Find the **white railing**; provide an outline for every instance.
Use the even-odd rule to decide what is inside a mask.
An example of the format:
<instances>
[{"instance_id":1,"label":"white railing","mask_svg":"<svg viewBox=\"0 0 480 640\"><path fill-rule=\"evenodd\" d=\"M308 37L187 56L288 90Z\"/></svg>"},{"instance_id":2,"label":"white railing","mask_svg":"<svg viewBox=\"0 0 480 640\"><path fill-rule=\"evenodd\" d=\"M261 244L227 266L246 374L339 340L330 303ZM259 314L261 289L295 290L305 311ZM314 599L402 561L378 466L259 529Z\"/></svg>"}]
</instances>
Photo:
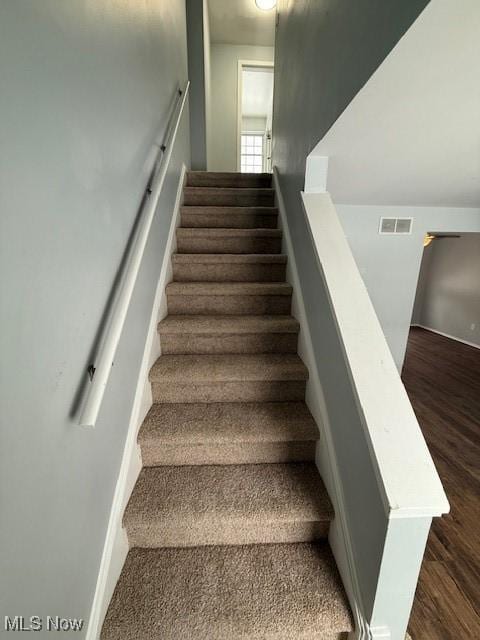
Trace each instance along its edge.
<instances>
[{"instance_id":1,"label":"white railing","mask_svg":"<svg viewBox=\"0 0 480 640\"><path fill-rule=\"evenodd\" d=\"M302 198L316 258L328 291L330 306L337 328L357 405L374 466L386 513L391 517L426 516L438 516L448 511L449 506L441 483L372 304L352 254L329 194L325 193L303 193Z\"/></svg>"},{"instance_id":2,"label":"white railing","mask_svg":"<svg viewBox=\"0 0 480 640\"><path fill-rule=\"evenodd\" d=\"M313 261L308 262L309 271L303 284L308 302L307 315L310 332L321 349L322 360L319 364L319 374L326 405L322 421L330 467L332 494L336 515L331 542L339 565L347 567L342 573L356 618L357 630L350 637L399 640L404 638L426 541L432 518L448 512L449 504L370 299L329 194L325 193L302 193L307 237L303 237L301 250L305 251L310 236ZM343 551L340 550L339 539L343 539Z\"/></svg>"},{"instance_id":3,"label":"white railing","mask_svg":"<svg viewBox=\"0 0 480 640\"><path fill-rule=\"evenodd\" d=\"M125 258L122 274L105 323L104 336L94 360L88 367L89 382L79 420L81 426L95 426L109 378L139 271L160 195L162 190L170 159L189 90L190 82L188 82L184 90L179 90L177 100L171 120L167 128L152 174L145 191L143 207Z\"/></svg>"}]
</instances>

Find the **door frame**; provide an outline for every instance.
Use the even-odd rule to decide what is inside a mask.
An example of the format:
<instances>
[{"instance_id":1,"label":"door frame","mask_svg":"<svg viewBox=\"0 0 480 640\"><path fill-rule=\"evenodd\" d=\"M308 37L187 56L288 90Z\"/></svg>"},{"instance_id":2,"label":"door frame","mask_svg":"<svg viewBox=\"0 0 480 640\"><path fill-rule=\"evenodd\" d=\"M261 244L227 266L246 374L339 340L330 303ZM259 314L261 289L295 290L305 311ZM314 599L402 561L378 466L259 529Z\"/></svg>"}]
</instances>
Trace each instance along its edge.
<instances>
[{"instance_id":1,"label":"door frame","mask_svg":"<svg viewBox=\"0 0 480 640\"><path fill-rule=\"evenodd\" d=\"M237 171L241 172L241 138L242 116L242 97L243 93L242 72L244 67L256 67L274 69L274 61L267 61L253 60L239 59L237 69L237 147L236 151L237 161ZM273 110L273 104L272 106L272 112Z\"/></svg>"}]
</instances>

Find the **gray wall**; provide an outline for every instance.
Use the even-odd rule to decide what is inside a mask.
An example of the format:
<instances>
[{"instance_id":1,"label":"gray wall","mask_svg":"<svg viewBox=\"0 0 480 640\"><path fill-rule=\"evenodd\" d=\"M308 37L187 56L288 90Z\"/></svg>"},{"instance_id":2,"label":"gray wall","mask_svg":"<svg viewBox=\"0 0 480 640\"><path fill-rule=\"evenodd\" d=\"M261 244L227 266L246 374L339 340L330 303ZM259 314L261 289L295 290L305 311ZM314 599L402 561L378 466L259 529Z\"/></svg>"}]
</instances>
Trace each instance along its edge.
<instances>
[{"instance_id":1,"label":"gray wall","mask_svg":"<svg viewBox=\"0 0 480 640\"><path fill-rule=\"evenodd\" d=\"M273 122L274 152L273 163L278 167L313 345L327 404L342 479L357 565L366 611L372 612L385 535L386 521L380 495L371 465L359 463L370 459L345 363L335 324L329 309L329 300L311 246L311 241L301 207L300 191L303 187L307 155L370 76L426 4L426 0L410 1L360 0L354 3L344 0L290 2L281 0L279 4L279 24L276 37L274 115Z\"/></svg>"},{"instance_id":2,"label":"gray wall","mask_svg":"<svg viewBox=\"0 0 480 640\"><path fill-rule=\"evenodd\" d=\"M298 2L279 0L278 5L279 20L277 29L275 57L274 135L274 164L291 177L295 176L297 187L302 188L306 157L369 78L425 6L429 0L325 0L305 0Z\"/></svg>"},{"instance_id":3,"label":"gray wall","mask_svg":"<svg viewBox=\"0 0 480 640\"><path fill-rule=\"evenodd\" d=\"M215 171L237 171L238 87L238 60L246 60L273 61L274 55L273 47L245 45L212 44L211 51L211 119L212 123L211 134L211 150L209 156L209 169Z\"/></svg>"},{"instance_id":4,"label":"gray wall","mask_svg":"<svg viewBox=\"0 0 480 640\"><path fill-rule=\"evenodd\" d=\"M294 245L302 250L299 266L302 280L307 281L314 263L308 258L310 241L302 212L299 193L304 188L305 166L307 156L400 38L429 0L362 0L352 3L347 0L327 0L321 3L312 0L296 3L280 0L278 5L279 17L276 37L273 133L273 164L278 167L282 189L287 207ZM397 362L401 366L414 295L412 288L407 312L408 322L400 322L405 327L404 336L389 342ZM366 283L383 327L388 339L391 332L390 326L386 326L366 277ZM364 221L352 219L352 230L348 240L354 241L356 232L363 230ZM360 252L352 245L363 276L366 270L359 259ZM388 268L382 267L378 272L385 274ZM394 325L400 321L388 319ZM365 262L369 254L366 246ZM419 266L418 262L415 283Z\"/></svg>"},{"instance_id":5,"label":"gray wall","mask_svg":"<svg viewBox=\"0 0 480 640\"><path fill-rule=\"evenodd\" d=\"M206 129L206 146L207 150L206 157L206 169L210 168L211 140L212 135L211 118L211 43L210 26L209 7L208 0L204 0L203 5L204 42L204 64L205 86L205 107Z\"/></svg>"},{"instance_id":6,"label":"gray wall","mask_svg":"<svg viewBox=\"0 0 480 640\"><path fill-rule=\"evenodd\" d=\"M79 428L72 416L72 408L112 284L133 225L154 156L153 143L163 131L177 87L185 85L187 74L184 0L121 1L8 0L0 3L0 326L0 419L1 423L0 464L0 621L6 615L59 615L89 618L104 540L170 220L182 162L189 162L188 112L180 129L178 139L96 429Z\"/></svg>"},{"instance_id":7,"label":"gray wall","mask_svg":"<svg viewBox=\"0 0 480 640\"><path fill-rule=\"evenodd\" d=\"M441 207L405 207L354 205L342 205L336 204L336 208L356 261L398 368L402 369L412 315L423 250L423 238L428 231L447 232L480 232L480 209ZM413 217L412 235L379 235L378 230L381 216L394 217Z\"/></svg>"},{"instance_id":8,"label":"gray wall","mask_svg":"<svg viewBox=\"0 0 480 640\"><path fill-rule=\"evenodd\" d=\"M424 250L413 314L412 322L480 346L480 234L470 234L455 238L444 238L435 240Z\"/></svg>"},{"instance_id":9,"label":"gray wall","mask_svg":"<svg viewBox=\"0 0 480 640\"><path fill-rule=\"evenodd\" d=\"M188 71L191 84L190 91L190 125L191 147L191 165L193 170L207 170L207 163L210 111L210 42L207 0L186 0L188 51Z\"/></svg>"}]
</instances>

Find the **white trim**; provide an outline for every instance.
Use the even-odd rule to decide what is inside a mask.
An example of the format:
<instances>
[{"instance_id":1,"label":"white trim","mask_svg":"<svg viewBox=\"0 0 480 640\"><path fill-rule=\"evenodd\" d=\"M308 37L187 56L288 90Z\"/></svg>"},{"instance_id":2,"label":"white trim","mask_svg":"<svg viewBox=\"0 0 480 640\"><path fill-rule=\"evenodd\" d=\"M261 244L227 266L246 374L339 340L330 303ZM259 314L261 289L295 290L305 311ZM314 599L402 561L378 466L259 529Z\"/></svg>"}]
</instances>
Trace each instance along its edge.
<instances>
[{"instance_id":1,"label":"white trim","mask_svg":"<svg viewBox=\"0 0 480 640\"><path fill-rule=\"evenodd\" d=\"M111 509L95 592L86 636L86 640L98 640L108 606L128 552L128 541L122 525L123 513L142 466L139 448L137 444L138 431L152 403L151 387L148 377L149 370L160 354L160 343L157 329L158 323L166 314L166 300L165 287L172 278L171 258L176 248L176 237L175 232L180 220L180 213L187 168L182 165L175 202L150 321L125 445Z\"/></svg>"},{"instance_id":2,"label":"white trim","mask_svg":"<svg viewBox=\"0 0 480 640\"><path fill-rule=\"evenodd\" d=\"M237 171L241 172L241 144L242 114L242 95L243 91L242 74L242 70L244 66L249 67L257 67L274 68L274 62L272 61L249 60L243 59L239 59L237 65L237 130L236 143Z\"/></svg>"},{"instance_id":3,"label":"white trim","mask_svg":"<svg viewBox=\"0 0 480 640\"><path fill-rule=\"evenodd\" d=\"M349 640L366 640L371 637L367 623L363 615L364 608L355 563L352 544L349 534L344 496L335 451L331 434L331 426L313 350L312 340L307 318L288 222L285 205L280 187L278 169L273 167L273 182L279 215L280 226L283 232L282 251L288 255L287 270L287 281L293 286L292 301L292 315L300 322L300 331L298 345L298 353L310 372L306 388L306 402L319 428L321 436L316 450L316 463L334 505L335 518L330 528L329 541L354 615L356 630L349 635Z\"/></svg>"},{"instance_id":4,"label":"white trim","mask_svg":"<svg viewBox=\"0 0 480 640\"><path fill-rule=\"evenodd\" d=\"M461 343L474 348L480 349L480 345L476 343L470 342L452 335L445 333L424 325L416 323L413 323L409 326L414 327L418 327L437 334L441 336Z\"/></svg>"}]
</instances>

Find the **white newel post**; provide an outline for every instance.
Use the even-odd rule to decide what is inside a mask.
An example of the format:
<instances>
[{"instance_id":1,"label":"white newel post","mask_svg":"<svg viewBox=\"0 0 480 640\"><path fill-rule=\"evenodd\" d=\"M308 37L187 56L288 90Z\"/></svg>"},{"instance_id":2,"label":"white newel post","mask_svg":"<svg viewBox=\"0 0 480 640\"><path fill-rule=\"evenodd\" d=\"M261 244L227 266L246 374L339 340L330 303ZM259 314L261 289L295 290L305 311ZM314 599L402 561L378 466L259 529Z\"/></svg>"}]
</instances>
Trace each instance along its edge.
<instances>
[{"instance_id":1,"label":"white newel post","mask_svg":"<svg viewBox=\"0 0 480 640\"><path fill-rule=\"evenodd\" d=\"M432 518L428 517L414 518L416 517L400 518L393 517L389 520L374 606L370 622L370 626L373 640L388 638L392 640L404 640L406 633L428 535L431 526Z\"/></svg>"}]
</instances>

